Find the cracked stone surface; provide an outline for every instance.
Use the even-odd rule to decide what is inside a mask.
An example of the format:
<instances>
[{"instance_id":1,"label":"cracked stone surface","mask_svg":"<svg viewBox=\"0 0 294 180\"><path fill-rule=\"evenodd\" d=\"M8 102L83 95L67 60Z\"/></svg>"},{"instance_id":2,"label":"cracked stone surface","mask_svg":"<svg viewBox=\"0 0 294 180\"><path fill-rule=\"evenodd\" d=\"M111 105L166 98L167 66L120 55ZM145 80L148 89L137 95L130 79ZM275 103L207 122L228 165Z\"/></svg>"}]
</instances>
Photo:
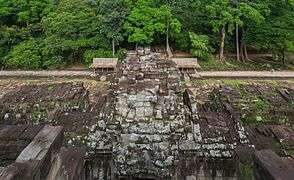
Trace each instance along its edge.
<instances>
[{"instance_id":1,"label":"cracked stone surface","mask_svg":"<svg viewBox=\"0 0 294 180\"><path fill-rule=\"evenodd\" d=\"M250 160L253 150L271 149L291 163L293 158L294 142L293 119L294 85L267 85L260 82L247 84L222 84L211 88L198 82L183 82L185 75L181 74L173 62L165 59L161 59L147 50L142 50L138 53L128 54L125 62L119 65L117 73L109 86L96 80L87 81L83 79L75 80L48 80L43 83L20 80L5 80L0 83L0 130L2 124L41 124L63 125L65 129L64 145L69 146L81 146L87 148L87 158L86 165L87 179L112 179L116 180L133 179L178 179L182 180L193 179L236 179L240 165L236 163ZM1 152L0 159L15 152L15 143L9 136L3 136L0 145ZM10 159L5 159L5 165L15 159L12 155Z\"/></svg>"},{"instance_id":2,"label":"cracked stone surface","mask_svg":"<svg viewBox=\"0 0 294 180\"><path fill-rule=\"evenodd\" d=\"M231 129L227 123L233 118L224 121L221 127L213 127L208 124L202 123L201 118L198 116L197 105L192 93L181 83L181 75L175 64L170 60L158 58L151 53L145 54L141 52L137 54L128 55L125 62L119 68L120 70L111 84L107 102L104 108L101 112L98 124L89 136L90 141L94 141L93 148L95 152L107 153L112 154L114 167L116 176L120 178L125 177L145 177L168 178L180 176L195 178L187 171L183 171L184 167L183 164L195 163L192 157L197 157L205 162L209 158L216 158L225 159L232 158L233 151L237 144L248 144L247 137L243 126L239 121L233 122L236 129ZM196 171L204 176L205 166ZM231 139L226 137L230 133L234 133L235 138ZM211 128L210 133L205 133L207 128ZM234 172L230 177L235 177Z\"/></svg>"}]
</instances>

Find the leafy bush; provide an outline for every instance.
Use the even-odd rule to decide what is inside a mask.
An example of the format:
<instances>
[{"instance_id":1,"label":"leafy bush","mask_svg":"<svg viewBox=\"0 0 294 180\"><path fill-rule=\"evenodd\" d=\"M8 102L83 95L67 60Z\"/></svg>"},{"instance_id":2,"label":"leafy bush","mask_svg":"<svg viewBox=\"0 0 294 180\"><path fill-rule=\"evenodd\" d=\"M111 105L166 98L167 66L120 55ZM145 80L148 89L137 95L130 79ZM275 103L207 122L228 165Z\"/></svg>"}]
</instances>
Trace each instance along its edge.
<instances>
[{"instance_id":1,"label":"leafy bush","mask_svg":"<svg viewBox=\"0 0 294 180\"><path fill-rule=\"evenodd\" d=\"M89 50L85 51L84 56L84 61L88 64L92 63L94 57L95 58L112 58L113 56L112 51L102 50L104 49L101 49L97 50Z\"/></svg>"},{"instance_id":2,"label":"leafy bush","mask_svg":"<svg viewBox=\"0 0 294 180\"><path fill-rule=\"evenodd\" d=\"M63 58L62 56L52 56L54 57L50 57L50 59L44 61L43 66L44 69L58 69L66 65L66 63Z\"/></svg>"},{"instance_id":3,"label":"leafy bush","mask_svg":"<svg viewBox=\"0 0 294 180\"><path fill-rule=\"evenodd\" d=\"M95 58L113 58L113 54L112 51L100 49L98 50L89 50L85 51L84 55L84 59L85 63L90 64L92 63L94 57ZM115 54L114 58L115 57L119 59L119 60L123 60L125 58L126 52L128 50L124 49L119 49Z\"/></svg>"},{"instance_id":4,"label":"leafy bush","mask_svg":"<svg viewBox=\"0 0 294 180\"><path fill-rule=\"evenodd\" d=\"M33 39L29 39L31 40L24 41L15 46L9 53L5 58L5 63L6 67L16 69L16 68L29 69L37 69L42 67L42 54L41 50L42 46L42 42L39 40Z\"/></svg>"},{"instance_id":5,"label":"leafy bush","mask_svg":"<svg viewBox=\"0 0 294 180\"><path fill-rule=\"evenodd\" d=\"M210 45L209 41L209 37L205 35L198 35L194 33L190 32L191 46L191 51L193 55L201 59L206 60L211 58L213 50L211 46Z\"/></svg>"},{"instance_id":6,"label":"leafy bush","mask_svg":"<svg viewBox=\"0 0 294 180\"><path fill-rule=\"evenodd\" d=\"M126 54L127 50L125 49L119 49L116 53L116 57L121 61L126 57Z\"/></svg>"},{"instance_id":7,"label":"leafy bush","mask_svg":"<svg viewBox=\"0 0 294 180\"><path fill-rule=\"evenodd\" d=\"M191 47L191 44L189 34L188 32L182 32L182 33L174 35L175 37L175 42L177 49L185 51L189 51Z\"/></svg>"}]
</instances>

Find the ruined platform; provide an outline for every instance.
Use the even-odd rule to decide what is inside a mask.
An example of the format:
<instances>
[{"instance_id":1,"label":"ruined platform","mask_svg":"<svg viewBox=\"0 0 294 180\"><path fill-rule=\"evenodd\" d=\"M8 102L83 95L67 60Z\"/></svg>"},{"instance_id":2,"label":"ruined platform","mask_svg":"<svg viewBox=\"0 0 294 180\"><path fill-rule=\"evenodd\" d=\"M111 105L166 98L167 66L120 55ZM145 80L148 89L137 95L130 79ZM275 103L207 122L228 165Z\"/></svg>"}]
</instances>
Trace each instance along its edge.
<instances>
[{"instance_id":1,"label":"ruined platform","mask_svg":"<svg viewBox=\"0 0 294 180\"><path fill-rule=\"evenodd\" d=\"M93 144L96 153L107 154L111 155L113 160L113 167L112 171L117 179L142 178L160 179L181 178L210 178L215 176L219 177L236 178L236 171L233 156L235 148L240 145L250 145L245 130L241 122L232 118L230 114L225 117L222 125L207 135L206 128L212 128L211 123L207 124L203 124L201 118L197 113L197 104L192 94L181 82L181 75L176 63L170 60L157 58L151 53L140 53L137 55L129 55L111 85L107 103L93 132L89 134L88 140L98 142ZM101 170L105 167L100 167L102 169L96 171L110 171L108 170ZM211 171L211 166L213 166L214 171Z\"/></svg>"},{"instance_id":2,"label":"ruined platform","mask_svg":"<svg viewBox=\"0 0 294 180\"><path fill-rule=\"evenodd\" d=\"M13 80L0 85L0 168L0 179L7 180L7 177L24 177L29 180L33 176L43 179L55 179L62 178L95 180L99 179L114 180L163 180L226 179L235 180L241 177L263 179L282 177L287 174L277 167L267 167L268 160L291 167L293 163L294 142L293 119L294 86L249 84L227 85L222 84L211 88L198 82L185 81L185 75L172 60L158 57L149 50L141 50L136 53L129 53L125 61L117 66L117 72L111 82L103 85L97 81L82 79L71 81L66 80L37 83L27 82L20 84ZM275 153L256 152L264 149L271 149ZM39 159L31 162L27 164L27 159ZM253 172L253 168L257 169L256 164L262 169ZM268 173L270 171L280 176Z\"/></svg>"}]
</instances>

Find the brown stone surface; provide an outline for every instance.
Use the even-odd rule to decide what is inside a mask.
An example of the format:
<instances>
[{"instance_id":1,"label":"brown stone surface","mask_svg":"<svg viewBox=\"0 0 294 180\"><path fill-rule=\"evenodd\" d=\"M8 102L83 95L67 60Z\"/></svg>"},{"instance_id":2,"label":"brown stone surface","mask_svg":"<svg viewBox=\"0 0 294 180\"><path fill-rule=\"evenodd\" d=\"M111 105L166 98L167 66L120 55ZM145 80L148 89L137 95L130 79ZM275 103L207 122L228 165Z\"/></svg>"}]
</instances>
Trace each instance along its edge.
<instances>
[{"instance_id":1,"label":"brown stone surface","mask_svg":"<svg viewBox=\"0 0 294 180\"><path fill-rule=\"evenodd\" d=\"M52 164L51 169L47 177L47 180L63 179L70 180L84 180L85 178L85 169L84 165L85 161L85 153L86 153L84 149L76 148L61 148L60 152L57 156Z\"/></svg>"},{"instance_id":2,"label":"brown stone surface","mask_svg":"<svg viewBox=\"0 0 294 180\"><path fill-rule=\"evenodd\" d=\"M31 143L21 152L21 154L17 157L16 162L21 163L28 163L31 169L32 176L37 178L38 177L42 179L46 177L50 169L52 162L52 160L54 157L59 151L61 147L63 140L63 128L61 127L55 127L46 125L35 137Z\"/></svg>"},{"instance_id":3,"label":"brown stone surface","mask_svg":"<svg viewBox=\"0 0 294 180\"><path fill-rule=\"evenodd\" d=\"M255 175L256 179L265 180L289 180L293 179L294 175L294 169L293 164L286 161L281 158L271 150L263 150L255 153L254 167ZM294 160L292 159L291 163Z\"/></svg>"},{"instance_id":4,"label":"brown stone surface","mask_svg":"<svg viewBox=\"0 0 294 180\"><path fill-rule=\"evenodd\" d=\"M294 145L293 146L294 141L293 137L294 135L294 131L291 127L283 125L259 125L257 126L247 126L246 129L247 133L248 131L249 137L248 135L250 142L254 145L257 150L267 149L271 149L280 155L283 156L293 155Z\"/></svg>"},{"instance_id":5,"label":"brown stone surface","mask_svg":"<svg viewBox=\"0 0 294 180\"><path fill-rule=\"evenodd\" d=\"M30 79L9 79L0 81L0 102L4 102L0 106L0 125L7 125L24 124L28 125L39 124L43 125L48 124L56 126L64 126L66 141L63 143L66 144L74 139L80 138L76 145L87 146L87 144L83 142L83 137L88 134L91 128L96 124L99 113L106 101L106 97L108 84L94 80L84 79L38 79L34 80Z\"/></svg>"},{"instance_id":6,"label":"brown stone surface","mask_svg":"<svg viewBox=\"0 0 294 180\"><path fill-rule=\"evenodd\" d=\"M17 157L26 146L33 140L36 135L41 129L44 126L40 125L34 126L24 125L20 125L18 126L0 126L0 166L5 166L13 162L14 162Z\"/></svg>"},{"instance_id":7,"label":"brown stone surface","mask_svg":"<svg viewBox=\"0 0 294 180\"><path fill-rule=\"evenodd\" d=\"M0 180L31 180L32 178L30 173L30 169L28 165L23 163L13 163L5 168L2 172L0 170Z\"/></svg>"}]
</instances>

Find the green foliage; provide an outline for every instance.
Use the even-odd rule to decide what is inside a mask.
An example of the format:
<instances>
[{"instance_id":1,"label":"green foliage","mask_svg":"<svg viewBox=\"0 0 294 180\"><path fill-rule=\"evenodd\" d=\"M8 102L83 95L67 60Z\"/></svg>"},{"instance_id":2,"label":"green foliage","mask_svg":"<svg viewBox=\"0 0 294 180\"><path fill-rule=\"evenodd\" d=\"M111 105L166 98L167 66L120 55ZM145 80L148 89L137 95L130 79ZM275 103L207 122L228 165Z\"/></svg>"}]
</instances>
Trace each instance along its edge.
<instances>
[{"instance_id":1,"label":"green foliage","mask_svg":"<svg viewBox=\"0 0 294 180\"><path fill-rule=\"evenodd\" d=\"M286 69L294 70L294 66L290 66L286 67L280 64L274 63L254 62L240 62L233 59L227 59L227 61L223 63L220 62L215 60L215 59L212 58L205 61L199 61L199 65L201 66L201 70L204 71L270 71L274 69L277 70L288 70Z\"/></svg>"},{"instance_id":2,"label":"green foliage","mask_svg":"<svg viewBox=\"0 0 294 180\"><path fill-rule=\"evenodd\" d=\"M37 69L42 67L42 51L41 53L42 44L39 40L31 39L20 43L13 48L6 58L6 64L7 68L13 68L32 69Z\"/></svg>"},{"instance_id":3,"label":"green foliage","mask_svg":"<svg viewBox=\"0 0 294 180\"><path fill-rule=\"evenodd\" d=\"M150 44L153 40L153 36L157 28L163 28L157 26L155 21L156 17L156 8L154 5L152 0L138 0L136 7L132 10L130 15L128 16L127 21L124 25L124 28L129 35L128 40L130 42L134 42L142 44ZM161 26L161 23L157 25Z\"/></svg>"},{"instance_id":4,"label":"green foliage","mask_svg":"<svg viewBox=\"0 0 294 180\"><path fill-rule=\"evenodd\" d=\"M123 41L123 27L124 21L128 14L130 10L130 7L128 7L128 2L124 0L100 0L97 9L102 18L102 22L101 26L102 26L101 30L106 36L109 40L113 40L116 44L119 44L119 42Z\"/></svg>"},{"instance_id":5,"label":"green foliage","mask_svg":"<svg viewBox=\"0 0 294 180\"><path fill-rule=\"evenodd\" d=\"M88 65L92 63L93 62L93 58L112 58L113 56L112 51L102 50L104 49L100 49L96 50L89 50L85 51L84 56L84 60ZM125 57L126 53L126 50L125 49L122 49L118 50L114 57L116 57L120 60L121 60Z\"/></svg>"},{"instance_id":6,"label":"green foliage","mask_svg":"<svg viewBox=\"0 0 294 180\"><path fill-rule=\"evenodd\" d=\"M194 33L190 32L191 46L192 47L191 51L193 55L203 60L211 59L213 50L210 46L209 39L209 37L205 35L198 35Z\"/></svg>"},{"instance_id":7,"label":"green foliage","mask_svg":"<svg viewBox=\"0 0 294 180\"><path fill-rule=\"evenodd\" d=\"M100 32L99 28L101 24L101 16L97 14L90 4L84 0L61 0L55 12L50 13L47 17L43 19L42 23L44 27L46 35L45 42L46 47L45 50L46 56L62 56L64 60L68 63L78 60L81 60L85 51L92 48L104 48L106 49L110 47L109 43L107 41Z\"/></svg>"},{"instance_id":8,"label":"green foliage","mask_svg":"<svg viewBox=\"0 0 294 180\"><path fill-rule=\"evenodd\" d=\"M93 58L112 58L113 56L112 51L106 51L102 49L98 50L89 50L85 51L84 55L84 59L87 64L91 64L93 62Z\"/></svg>"},{"instance_id":9,"label":"green foliage","mask_svg":"<svg viewBox=\"0 0 294 180\"><path fill-rule=\"evenodd\" d=\"M166 35L171 32L172 33L179 33L181 29L181 24L172 14L170 7L166 5L161 6L157 8L154 0L138 0L135 7L131 12L127 19L127 21L124 25L124 28L129 36L128 37L128 41L138 43L142 45L152 43L154 40L154 36L156 33L160 34L164 34Z\"/></svg>"},{"instance_id":10,"label":"green foliage","mask_svg":"<svg viewBox=\"0 0 294 180\"><path fill-rule=\"evenodd\" d=\"M269 12L264 15L266 20L254 27L249 27L247 35L245 40L252 46L260 50L264 50L265 51L270 50L273 54L277 54L281 60L283 60L285 52L289 50L290 45L294 42L294 29L290 27L294 27L294 8L293 4L289 1L279 1L269 0L266 6Z\"/></svg>"},{"instance_id":11,"label":"green foliage","mask_svg":"<svg viewBox=\"0 0 294 180\"><path fill-rule=\"evenodd\" d=\"M45 0L0 0L0 68L26 68L30 69L43 68L58 68L75 62L86 63L90 60L85 60L85 54L94 50L106 52L128 46L128 42L144 45L148 44L167 44L171 41L173 49L191 51L196 56L202 59L207 59L213 50L221 47L219 33L223 28L225 31L225 46L228 52L236 47L235 37L236 33L236 25L238 25L241 45L246 45L247 49L262 52L275 54L281 60L285 60L285 52L293 52L294 42L294 1L258 0L253 1L241 0L237 1L225 0L176 0L170 1L164 0ZM221 67L235 69L236 63L229 61L229 65L225 64ZM32 58L28 55L19 53L20 48L32 53ZM255 63L245 63L237 65L255 68ZM210 61L208 62L200 62L206 65L216 65ZM123 50L119 50L116 55L124 55ZM20 61L24 56L25 62ZM190 32L196 33L191 36Z\"/></svg>"},{"instance_id":12,"label":"green foliage","mask_svg":"<svg viewBox=\"0 0 294 180\"><path fill-rule=\"evenodd\" d=\"M65 61L64 61L62 56L45 57L43 55L43 69L58 69L63 67L67 65L66 64Z\"/></svg>"},{"instance_id":13,"label":"green foliage","mask_svg":"<svg viewBox=\"0 0 294 180\"><path fill-rule=\"evenodd\" d=\"M219 32L221 28L228 26L228 31L231 32L233 31L234 27L234 25L237 20L235 16L236 12L234 8L232 8L230 0L214 0L212 3L206 6L207 10L208 15L209 13L210 18L210 22L214 32Z\"/></svg>"},{"instance_id":14,"label":"green foliage","mask_svg":"<svg viewBox=\"0 0 294 180\"><path fill-rule=\"evenodd\" d=\"M41 19L45 16L51 11L53 6L51 0L27 1L29 0L0 0L0 59L3 60L10 50L19 43L23 41L28 40L32 37L37 39L42 33L42 28L40 23ZM4 66L4 64L1 65Z\"/></svg>"},{"instance_id":15,"label":"green foliage","mask_svg":"<svg viewBox=\"0 0 294 180\"><path fill-rule=\"evenodd\" d=\"M126 56L127 50L123 48L121 49L120 49L116 52L116 56L120 61L124 60L124 59Z\"/></svg>"}]
</instances>

